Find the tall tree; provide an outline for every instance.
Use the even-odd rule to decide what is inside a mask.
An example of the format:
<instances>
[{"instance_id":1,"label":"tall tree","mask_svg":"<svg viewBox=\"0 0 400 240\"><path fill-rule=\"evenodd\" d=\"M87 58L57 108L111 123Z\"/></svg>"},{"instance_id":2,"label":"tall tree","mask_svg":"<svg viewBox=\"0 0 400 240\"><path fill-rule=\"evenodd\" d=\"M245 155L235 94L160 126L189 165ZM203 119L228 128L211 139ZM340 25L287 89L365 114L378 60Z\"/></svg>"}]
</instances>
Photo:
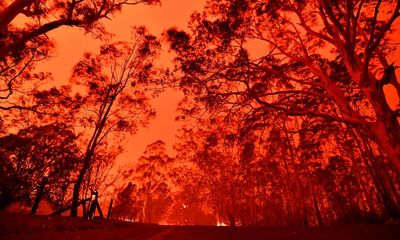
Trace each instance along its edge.
<instances>
[{"instance_id":1,"label":"tall tree","mask_svg":"<svg viewBox=\"0 0 400 240\"><path fill-rule=\"evenodd\" d=\"M82 162L83 163L74 186L71 215L76 217L81 186L88 169L92 166L95 155L102 148L107 147L106 140L113 137L121 139L124 134L135 133L140 125L145 125L154 114L148 103L148 97L145 90L154 79L155 70L153 66L153 61L157 54L160 46L155 37L149 34L143 27L134 29L131 43L119 42L103 46L99 55L86 54L83 60L76 65L71 81L72 86L77 86L75 100L81 102L81 111L78 118L78 124L82 126L84 133L89 133L85 142L86 146Z\"/></svg>"},{"instance_id":2,"label":"tall tree","mask_svg":"<svg viewBox=\"0 0 400 240\"><path fill-rule=\"evenodd\" d=\"M166 211L172 200L170 196L170 186L167 177L168 177L167 173L173 160L166 152L165 142L159 140L148 145L145 150L143 156L140 157L137 164L133 170L133 177L138 183L138 190L140 194L142 202L141 209L141 221L147 223L155 223L160 221L162 216Z\"/></svg>"}]
</instances>

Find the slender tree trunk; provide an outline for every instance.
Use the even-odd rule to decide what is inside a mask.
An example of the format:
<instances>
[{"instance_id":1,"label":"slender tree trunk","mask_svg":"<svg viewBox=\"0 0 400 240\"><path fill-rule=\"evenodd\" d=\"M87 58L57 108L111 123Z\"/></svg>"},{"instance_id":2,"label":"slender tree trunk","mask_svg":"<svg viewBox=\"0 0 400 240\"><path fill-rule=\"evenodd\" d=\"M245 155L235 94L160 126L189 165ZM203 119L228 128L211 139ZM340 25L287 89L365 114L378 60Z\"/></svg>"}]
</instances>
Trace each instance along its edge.
<instances>
[{"instance_id":1,"label":"slender tree trunk","mask_svg":"<svg viewBox=\"0 0 400 240\"><path fill-rule=\"evenodd\" d=\"M353 155L352 160L353 163L355 168L355 173L359 179L360 185L361 188L368 206L370 213L377 214L376 210L374 200L373 202L373 197L369 195L368 189L368 185L367 187L368 182L364 181L362 177L362 172L361 165L363 161L366 164L368 164L368 159L372 158L371 153L366 151L363 147L363 144L369 139L362 139L356 129L350 126L349 131L351 135L355 142L355 147L356 145L357 149L353 149L352 154ZM361 162L356 161L356 157L357 153L356 154L357 151L360 155ZM360 110L357 106L357 110L360 111Z\"/></svg>"},{"instance_id":2,"label":"slender tree trunk","mask_svg":"<svg viewBox=\"0 0 400 240\"><path fill-rule=\"evenodd\" d=\"M295 198L296 200L296 195L293 181L292 176L290 172L286 157L285 151L286 150L281 148L280 150L282 159L283 161L286 174L285 173L286 177L288 186L288 189L290 193L290 197L286 196L285 197L287 198L286 207L285 206L286 209L290 224L293 225L297 222L297 219L295 215L293 210L292 203L296 203Z\"/></svg>"},{"instance_id":3,"label":"slender tree trunk","mask_svg":"<svg viewBox=\"0 0 400 240\"><path fill-rule=\"evenodd\" d=\"M388 178L388 184L391 192L393 196L394 201L397 206L400 207L400 198L399 193L396 189L396 184L391 176L388 176L389 180Z\"/></svg>"},{"instance_id":4,"label":"slender tree trunk","mask_svg":"<svg viewBox=\"0 0 400 240\"><path fill-rule=\"evenodd\" d=\"M353 128L347 129L341 124L341 128L343 132L349 132L353 138L355 142L356 146L358 146L358 152L356 147L356 149L351 149L350 151L351 155L350 159L352 163L350 166L352 174L353 173L355 177L356 175L357 182L361 191L363 204L364 203L365 205L365 201L368 207L370 212L375 212L375 208L372 200L367 190L367 187L365 182L362 177L363 173L361 167L360 168L360 163L357 159L357 153L359 154L359 158L362 159L368 157L366 156L362 156L364 155L360 148L359 149L359 144L357 136L355 132L356 130ZM340 152L342 156L344 153L340 148ZM341 140L337 139L338 145L340 145L340 141ZM360 201L355 200L355 202L359 202Z\"/></svg>"},{"instance_id":5,"label":"slender tree trunk","mask_svg":"<svg viewBox=\"0 0 400 240\"><path fill-rule=\"evenodd\" d=\"M324 223L321 213L315 194L313 194L313 200L314 206L316 213L316 218L318 227L319 226L323 226L324 224Z\"/></svg>"},{"instance_id":6,"label":"slender tree trunk","mask_svg":"<svg viewBox=\"0 0 400 240\"><path fill-rule=\"evenodd\" d=\"M148 196L146 196L143 203L142 212L142 221L143 223L147 223L146 208L147 208Z\"/></svg>"},{"instance_id":7,"label":"slender tree trunk","mask_svg":"<svg viewBox=\"0 0 400 240\"><path fill-rule=\"evenodd\" d=\"M85 164L85 165L81 170L78 176L77 180L74 185L73 192L72 202L71 215L73 217L77 217L78 207L79 206L75 203L79 202L79 200L80 188L84 178L85 173L89 166L85 166L89 164Z\"/></svg>"},{"instance_id":8,"label":"slender tree trunk","mask_svg":"<svg viewBox=\"0 0 400 240\"><path fill-rule=\"evenodd\" d=\"M78 177L75 183L74 184L72 200L71 216L73 217L77 217L78 207L77 203L79 202L79 198L81 186L85 177L86 173L90 167L90 163L93 155L91 150L88 152L87 152L85 157L83 166L80 170Z\"/></svg>"},{"instance_id":9,"label":"slender tree trunk","mask_svg":"<svg viewBox=\"0 0 400 240\"><path fill-rule=\"evenodd\" d=\"M229 206L227 208L227 214L229 219L230 225L231 227L235 227L236 225L235 217L233 213L234 212L235 198L235 193L233 185L233 183L230 183L230 197Z\"/></svg>"},{"instance_id":10,"label":"slender tree trunk","mask_svg":"<svg viewBox=\"0 0 400 240\"><path fill-rule=\"evenodd\" d=\"M312 188L309 170L307 169L308 186L304 186L301 182L299 175L296 170L293 171L294 182L292 177L291 179L293 182L292 186L293 190L293 197L294 207L296 211L297 215L297 219L304 219L309 217L309 207L307 203L307 196L304 196L304 191L308 191L306 190L307 188L309 192L308 196L313 195L314 191ZM296 165L295 160L300 158L299 154L296 153L294 146L293 137L289 136L289 132L286 123L284 121L283 126L285 141L285 145L289 151L290 155L290 158L288 158L293 169L295 169ZM298 127L298 123L296 119L292 126ZM308 166L307 164L302 166Z\"/></svg>"},{"instance_id":11,"label":"slender tree trunk","mask_svg":"<svg viewBox=\"0 0 400 240\"><path fill-rule=\"evenodd\" d=\"M109 87L108 91L106 95L100 108L101 109L99 115L98 122L99 124L94 131L92 137L89 141L84 159L82 168L81 168L77 179L74 185L72 203L73 208L71 210L71 216L76 217L77 215L77 207L76 203L78 203L81 186L83 182L85 175L90 167L92 159L95 153L95 150L101 140L100 136L103 130L109 115L114 102L118 94L117 90Z\"/></svg>"},{"instance_id":12,"label":"slender tree trunk","mask_svg":"<svg viewBox=\"0 0 400 240\"><path fill-rule=\"evenodd\" d=\"M231 227L235 227L236 226L235 219L234 215L229 211L227 211L227 215L229 220L229 223Z\"/></svg>"},{"instance_id":13,"label":"slender tree trunk","mask_svg":"<svg viewBox=\"0 0 400 240\"><path fill-rule=\"evenodd\" d=\"M35 215L38 208L44 192L45 190L46 184L47 186L48 181L47 177L43 177L43 178L39 187L37 193L34 203L31 210L31 214Z\"/></svg>"},{"instance_id":14,"label":"slender tree trunk","mask_svg":"<svg viewBox=\"0 0 400 240\"><path fill-rule=\"evenodd\" d=\"M109 205L107 216L107 219L111 219L112 215L113 200L114 199L111 199Z\"/></svg>"},{"instance_id":15,"label":"slender tree trunk","mask_svg":"<svg viewBox=\"0 0 400 240\"><path fill-rule=\"evenodd\" d=\"M63 205L65 196L66 189L65 185L66 186L65 182L64 182L61 193L61 196L58 204L57 205L57 211L61 209Z\"/></svg>"}]
</instances>

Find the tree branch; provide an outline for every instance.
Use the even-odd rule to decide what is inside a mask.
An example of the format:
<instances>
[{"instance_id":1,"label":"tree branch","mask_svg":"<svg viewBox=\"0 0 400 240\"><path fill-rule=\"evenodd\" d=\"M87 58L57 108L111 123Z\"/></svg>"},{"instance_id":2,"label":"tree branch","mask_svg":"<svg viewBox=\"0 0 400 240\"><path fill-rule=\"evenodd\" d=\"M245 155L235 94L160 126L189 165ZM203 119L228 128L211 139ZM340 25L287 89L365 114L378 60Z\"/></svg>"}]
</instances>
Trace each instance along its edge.
<instances>
[{"instance_id":1,"label":"tree branch","mask_svg":"<svg viewBox=\"0 0 400 240\"><path fill-rule=\"evenodd\" d=\"M18 14L22 12L23 9L36 1L37 0L16 0L12 3L0 13L0 31L4 30L13 20Z\"/></svg>"}]
</instances>

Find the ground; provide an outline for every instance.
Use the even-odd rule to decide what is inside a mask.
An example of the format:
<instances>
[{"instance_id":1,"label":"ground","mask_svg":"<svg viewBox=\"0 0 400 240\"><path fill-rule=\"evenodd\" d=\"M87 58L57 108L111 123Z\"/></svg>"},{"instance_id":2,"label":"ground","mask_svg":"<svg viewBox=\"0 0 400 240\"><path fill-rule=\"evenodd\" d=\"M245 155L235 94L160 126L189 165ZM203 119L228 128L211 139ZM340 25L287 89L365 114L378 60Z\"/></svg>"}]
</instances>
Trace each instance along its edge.
<instances>
[{"instance_id":1,"label":"ground","mask_svg":"<svg viewBox=\"0 0 400 240\"><path fill-rule=\"evenodd\" d=\"M370 240L375 239L383 240L400 239L400 224L370 225L348 225L324 227L291 227L269 228L262 227L252 228L240 228L205 226L164 226L123 222L112 220L104 220L96 219L91 221L79 218L44 216L35 216L4 212L0 212L0 239L30 239L34 240L38 239L71 240L76 239L117 240L121 239L144 240L256 240L260 239L277 240L287 240L291 239L302 240L316 240L320 239L327 240L333 239L348 240Z\"/></svg>"}]
</instances>

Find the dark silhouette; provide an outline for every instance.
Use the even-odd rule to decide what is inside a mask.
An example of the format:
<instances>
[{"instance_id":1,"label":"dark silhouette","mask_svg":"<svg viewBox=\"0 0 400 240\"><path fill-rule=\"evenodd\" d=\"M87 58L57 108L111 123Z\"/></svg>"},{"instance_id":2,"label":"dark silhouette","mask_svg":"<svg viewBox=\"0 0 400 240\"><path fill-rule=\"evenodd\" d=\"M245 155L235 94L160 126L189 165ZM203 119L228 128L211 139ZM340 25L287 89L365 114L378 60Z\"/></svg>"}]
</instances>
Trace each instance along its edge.
<instances>
[{"instance_id":1,"label":"dark silhouette","mask_svg":"<svg viewBox=\"0 0 400 240\"><path fill-rule=\"evenodd\" d=\"M35 215L37 210L39 206L39 205L44 193L46 185L48 184L48 179L47 177L43 177L42 182L41 182L39 187L37 191L37 194L35 199L31 210L31 214Z\"/></svg>"}]
</instances>

